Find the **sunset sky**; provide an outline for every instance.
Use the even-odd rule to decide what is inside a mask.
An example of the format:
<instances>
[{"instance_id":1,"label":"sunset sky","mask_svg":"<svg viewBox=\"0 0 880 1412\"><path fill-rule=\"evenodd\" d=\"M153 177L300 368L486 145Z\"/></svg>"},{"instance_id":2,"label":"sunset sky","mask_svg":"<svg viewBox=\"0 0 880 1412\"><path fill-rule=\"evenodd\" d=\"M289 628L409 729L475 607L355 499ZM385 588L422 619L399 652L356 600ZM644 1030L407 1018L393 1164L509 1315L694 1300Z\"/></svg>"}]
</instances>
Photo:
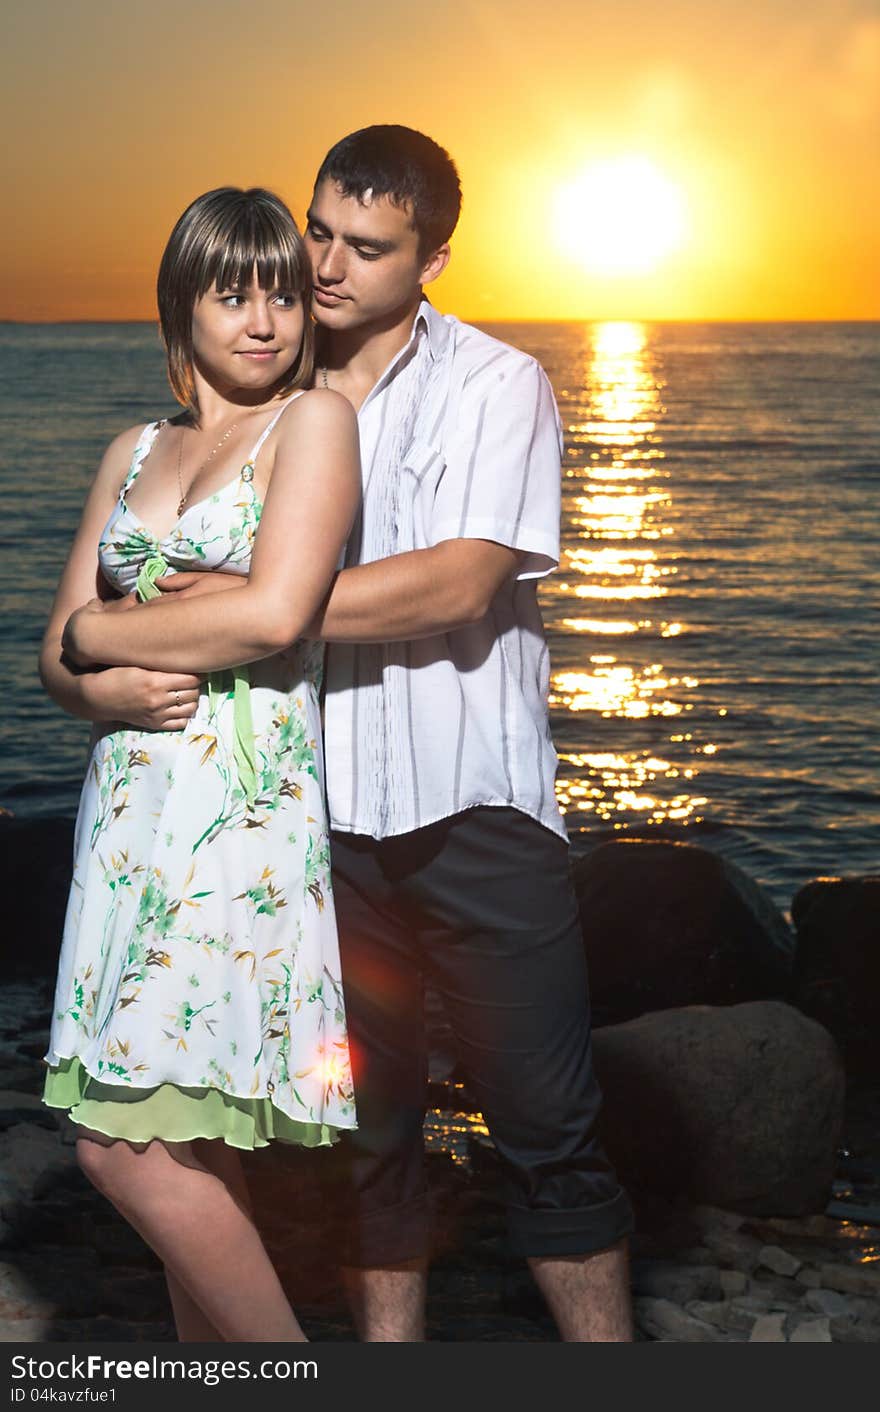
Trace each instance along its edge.
<instances>
[{"instance_id":1,"label":"sunset sky","mask_svg":"<svg viewBox=\"0 0 880 1412\"><path fill-rule=\"evenodd\" d=\"M400 122L426 131L447 147L458 163L466 198L449 269L432 293L438 307L469 319L860 319L880 316L880 3L875 0L556 0L450 0L433 10L400 0L303 6L278 0L8 0L1 57L6 208L0 264L0 319L153 319L155 271L175 217L196 194L220 184L266 184L283 196L301 221L315 169L334 139L369 122Z\"/></svg>"}]
</instances>

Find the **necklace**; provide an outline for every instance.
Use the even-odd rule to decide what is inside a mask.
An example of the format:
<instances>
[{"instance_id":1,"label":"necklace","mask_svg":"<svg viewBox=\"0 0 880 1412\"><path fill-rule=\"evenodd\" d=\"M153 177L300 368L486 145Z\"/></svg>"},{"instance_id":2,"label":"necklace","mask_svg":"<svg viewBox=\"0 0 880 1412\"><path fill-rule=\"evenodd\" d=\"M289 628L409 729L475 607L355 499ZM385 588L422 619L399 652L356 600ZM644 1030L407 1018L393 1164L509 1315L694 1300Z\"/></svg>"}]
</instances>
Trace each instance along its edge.
<instances>
[{"instance_id":1,"label":"necklace","mask_svg":"<svg viewBox=\"0 0 880 1412\"><path fill-rule=\"evenodd\" d=\"M184 429L181 425L176 471L180 496L177 510L178 519L182 514L188 498L188 493L200 473L236 428L238 422L233 422L217 444L196 469L191 478L188 489L184 493L181 475L181 467L184 433Z\"/></svg>"},{"instance_id":2,"label":"necklace","mask_svg":"<svg viewBox=\"0 0 880 1412\"><path fill-rule=\"evenodd\" d=\"M322 384L325 389L329 388L327 368L326 365L322 365L319 369L322 380Z\"/></svg>"}]
</instances>

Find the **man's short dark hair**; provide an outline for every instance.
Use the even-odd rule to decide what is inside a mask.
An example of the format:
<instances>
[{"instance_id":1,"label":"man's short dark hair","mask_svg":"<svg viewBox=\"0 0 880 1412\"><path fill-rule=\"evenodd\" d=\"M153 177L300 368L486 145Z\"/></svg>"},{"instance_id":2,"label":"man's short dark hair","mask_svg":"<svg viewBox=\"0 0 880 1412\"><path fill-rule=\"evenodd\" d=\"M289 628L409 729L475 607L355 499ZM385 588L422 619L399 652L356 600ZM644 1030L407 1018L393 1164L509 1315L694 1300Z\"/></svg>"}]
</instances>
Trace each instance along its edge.
<instances>
[{"instance_id":1,"label":"man's short dark hair","mask_svg":"<svg viewBox=\"0 0 880 1412\"><path fill-rule=\"evenodd\" d=\"M426 135L402 125L385 124L366 127L344 137L330 149L318 172L316 186L326 179L333 181L345 194L363 201L366 196L384 196L397 206L410 206L412 223L419 236L420 255L426 256L448 240L455 229L461 206L461 188L456 166L446 150Z\"/></svg>"}]
</instances>

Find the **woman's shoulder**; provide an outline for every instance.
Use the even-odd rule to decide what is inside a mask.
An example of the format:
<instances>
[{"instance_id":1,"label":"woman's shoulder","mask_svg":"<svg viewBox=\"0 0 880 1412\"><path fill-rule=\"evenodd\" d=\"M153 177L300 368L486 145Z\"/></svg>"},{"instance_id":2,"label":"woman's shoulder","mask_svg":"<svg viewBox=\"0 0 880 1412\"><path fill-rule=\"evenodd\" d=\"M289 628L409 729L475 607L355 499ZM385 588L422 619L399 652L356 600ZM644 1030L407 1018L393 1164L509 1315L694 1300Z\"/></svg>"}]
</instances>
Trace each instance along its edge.
<instances>
[{"instance_id":1,"label":"woman's shoulder","mask_svg":"<svg viewBox=\"0 0 880 1412\"><path fill-rule=\"evenodd\" d=\"M119 433L106 447L98 472L98 477L116 481L121 485L129 471L136 452L145 437L152 432L157 432L163 424L162 419L148 423L138 423Z\"/></svg>"},{"instance_id":2,"label":"woman's shoulder","mask_svg":"<svg viewBox=\"0 0 880 1412\"><path fill-rule=\"evenodd\" d=\"M107 447L107 455L117 455L121 452L130 452L132 456L147 432L158 431L165 423L165 418L161 418L154 422L138 422L133 426L127 426L126 431L120 432Z\"/></svg>"},{"instance_id":3,"label":"woman's shoulder","mask_svg":"<svg viewBox=\"0 0 880 1412\"><path fill-rule=\"evenodd\" d=\"M282 438L286 435L296 438L311 432L338 426L357 425L357 417L352 405L344 395L332 389L311 388L297 396L280 421L279 428Z\"/></svg>"}]
</instances>

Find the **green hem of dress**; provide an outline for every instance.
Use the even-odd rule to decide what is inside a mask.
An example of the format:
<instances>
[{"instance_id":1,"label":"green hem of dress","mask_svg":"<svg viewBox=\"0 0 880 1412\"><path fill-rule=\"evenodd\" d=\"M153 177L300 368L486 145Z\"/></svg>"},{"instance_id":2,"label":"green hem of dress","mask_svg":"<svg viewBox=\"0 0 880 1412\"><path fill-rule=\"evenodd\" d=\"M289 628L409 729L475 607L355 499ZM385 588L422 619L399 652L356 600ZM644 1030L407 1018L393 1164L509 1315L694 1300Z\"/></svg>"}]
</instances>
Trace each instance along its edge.
<instances>
[{"instance_id":1,"label":"green hem of dress","mask_svg":"<svg viewBox=\"0 0 880 1412\"><path fill-rule=\"evenodd\" d=\"M271 1140L309 1147L329 1145L336 1141L340 1130L328 1124L295 1121L267 1098L241 1098L215 1088L183 1087L168 1082L154 1088L130 1088L118 1083L106 1083L89 1074L79 1058L74 1056L49 1067L44 1086L43 1101L49 1107L67 1109L70 1119L104 1135L133 1142L147 1142L157 1139L180 1142L201 1138L220 1139L233 1148L251 1150L267 1146Z\"/></svg>"}]
</instances>

